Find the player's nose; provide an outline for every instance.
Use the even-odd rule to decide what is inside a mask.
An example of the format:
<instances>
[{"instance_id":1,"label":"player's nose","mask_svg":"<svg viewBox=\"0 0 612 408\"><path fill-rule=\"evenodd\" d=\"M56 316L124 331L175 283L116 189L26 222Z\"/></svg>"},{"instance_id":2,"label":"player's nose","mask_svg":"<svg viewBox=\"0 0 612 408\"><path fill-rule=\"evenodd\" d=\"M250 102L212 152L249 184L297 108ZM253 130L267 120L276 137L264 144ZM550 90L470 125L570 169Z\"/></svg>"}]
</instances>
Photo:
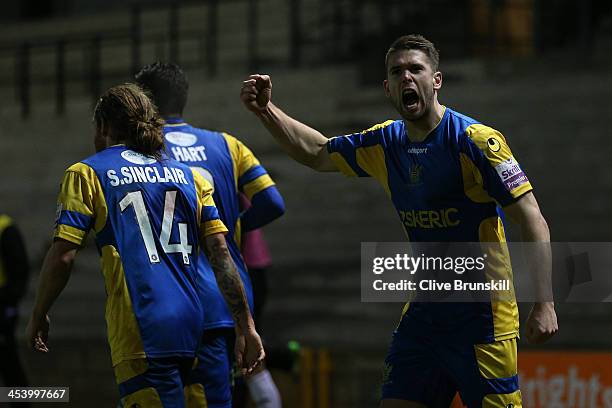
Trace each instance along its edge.
<instances>
[{"instance_id":1,"label":"player's nose","mask_svg":"<svg viewBox=\"0 0 612 408\"><path fill-rule=\"evenodd\" d=\"M414 82L414 77L413 79L412 75L409 70L404 70L402 73L402 83L410 83Z\"/></svg>"}]
</instances>

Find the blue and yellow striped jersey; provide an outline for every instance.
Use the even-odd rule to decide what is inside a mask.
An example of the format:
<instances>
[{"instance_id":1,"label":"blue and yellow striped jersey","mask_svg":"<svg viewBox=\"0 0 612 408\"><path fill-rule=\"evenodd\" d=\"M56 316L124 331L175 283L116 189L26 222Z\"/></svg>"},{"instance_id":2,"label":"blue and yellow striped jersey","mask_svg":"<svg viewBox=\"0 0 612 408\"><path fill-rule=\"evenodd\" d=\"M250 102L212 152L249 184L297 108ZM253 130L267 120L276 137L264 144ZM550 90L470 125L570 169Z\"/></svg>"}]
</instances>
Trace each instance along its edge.
<instances>
[{"instance_id":1,"label":"blue and yellow striped jersey","mask_svg":"<svg viewBox=\"0 0 612 408\"><path fill-rule=\"evenodd\" d=\"M205 257L199 257L199 239L203 236L228 231L220 220L212 198L211 186L201 175L175 160L165 158L159 161L132 151L120 144L106 149L68 168L65 173L60 189L55 236L82 246L90 228L95 231L97 244L100 252L107 295L106 318L113 365L125 360L148 357L193 356L201 336L204 313L197 291L198 267L211 269Z\"/></svg>"},{"instance_id":2,"label":"blue and yellow striped jersey","mask_svg":"<svg viewBox=\"0 0 612 408\"><path fill-rule=\"evenodd\" d=\"M232 257L242 278L250 308L253 310L253 298L252 287L248 273L240 251L241 243L241 233L239 192L244 192L250 201L255 194L275 185L273 181L250 150L242 143L232 136L225 133L196 128L186 123L181 118L166 118L167 124L164 129L165 139L168 154L200 173L213 185L213 195L221 220L229 230L226 240ZM205 329L234 326L231 314L219 290L213 275L205 268L203 272L202 300L206 307Z\"/></svg>"},{"instance_id":3,"label":"blue and yellow striped jersey","mask_svg":"<svg viewBox=\"0 0 612 408\"><path fill-rule=\"evenodd\" d=\"M505 242L504 227L500 216L502 207L511 204L533 188L514 157L501 133L446 107L439 125L421 142L410 142L404 121L388 121L356 134L331 138L327 145L332 160L344 175L376 178L392 201L408 237L412 242ZM516 336L518 332L518 311L515 302L502 301L482 304L455 304L451 307L445 304L413 304L410 309L434 320L440 319L460 326L476 320L479 332L474 335L481 341L499 340ZM495 255L506 270L506 274L511 277L510 260L507 252L499 251Z\"/></svg>"}]
</instances>

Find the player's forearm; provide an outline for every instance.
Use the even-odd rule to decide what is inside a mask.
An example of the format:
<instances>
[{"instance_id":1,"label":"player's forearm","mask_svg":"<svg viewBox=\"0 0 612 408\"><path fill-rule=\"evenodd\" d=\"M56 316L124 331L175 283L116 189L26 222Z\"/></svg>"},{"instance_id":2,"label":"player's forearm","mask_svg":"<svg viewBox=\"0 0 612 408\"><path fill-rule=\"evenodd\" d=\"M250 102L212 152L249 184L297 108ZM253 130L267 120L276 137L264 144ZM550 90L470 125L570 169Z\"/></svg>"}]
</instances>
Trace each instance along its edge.
<instances>
[{"instance_id":1,"label":"player's forearm","mask_svg":"<svg viewBox=\"0 0 612 408\"><path fill-rule=\"evenodd\" d=\"M328 139L318 131L292 118L270 102L265 110L256 114L267 129L289 155L291 157L298 162L314 169L319 169L322 150L325 149Z\"/></svg>"},{"instance_id":2,"label":"player's forearm","mask_svg":"<svg viewBox=\"0 0 612 408\"><path fill-rule=\"evenodd\" d=\"M552 283L552 257L550 243L550 234L548 226L542 215L539 213L534 215L521 224L521 233L524 244L524 254L528 264L529 269L532 275L535 288L536 303L544 303L553 302Z\"/></svg>"},{"instance_id":3,"label":"player's forearm","mask_svg":"<svg viewBox=\"0 0 612 408\"><path fill-rule=\"evenodd\" d=\"M46 256L41 270L35 303L32 314L33 320L42 320L48 312L54 302L65 287L68 281L70 276L74 258L76 254L76 249L65 250L62 245L55 242L49 250Z\"/></svg>"},{"instance_id":4,"label":"player's forearm","mask_svg":"<svg viewBox=\"0 0 612 408\"><path fill-rule=\"evenodd\" d=\"M227 247L224 242L213 242L208 249L209 261L214 272L217 283L232 315L237 328L243 332L246 332L254 327L247 300L243 284Z\"/></svg>"},{"instance_id":5,"label":"player's forearm","mask_svg":"<svg viewBox=\"0 0 612 408\"><path fill-rule=\"evenodd\" d=\"M278 190L275 186L271 186L257 193L252 197L251 202L252 206L245 211L241 216L241 227L244 232L250 231L264 226L283 215L285 211L284 201Z\"/></svg>"}]
</instances>

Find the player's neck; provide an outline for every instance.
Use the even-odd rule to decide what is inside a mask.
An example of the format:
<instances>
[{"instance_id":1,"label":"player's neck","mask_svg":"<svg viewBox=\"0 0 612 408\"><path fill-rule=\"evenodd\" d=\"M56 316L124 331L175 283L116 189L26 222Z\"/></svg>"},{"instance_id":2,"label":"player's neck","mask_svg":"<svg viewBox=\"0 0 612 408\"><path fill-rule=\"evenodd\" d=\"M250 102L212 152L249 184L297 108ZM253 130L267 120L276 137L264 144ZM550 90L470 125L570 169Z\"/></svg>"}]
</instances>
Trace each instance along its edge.
<instances>
[{"instance_id":1,"label":"player's neck","mask_svg":"<svg viewBox=\"0 0 612 408\"><path fill-rule=\"evenodd\" d=\"M436 128L442 119L446 108L440 104L436 97L433 107L428 112L416 121L411 121L403 120L407 128L410 141L415 142L421 142L426 139L430 132Z\"/></svg>"}]
</instances>

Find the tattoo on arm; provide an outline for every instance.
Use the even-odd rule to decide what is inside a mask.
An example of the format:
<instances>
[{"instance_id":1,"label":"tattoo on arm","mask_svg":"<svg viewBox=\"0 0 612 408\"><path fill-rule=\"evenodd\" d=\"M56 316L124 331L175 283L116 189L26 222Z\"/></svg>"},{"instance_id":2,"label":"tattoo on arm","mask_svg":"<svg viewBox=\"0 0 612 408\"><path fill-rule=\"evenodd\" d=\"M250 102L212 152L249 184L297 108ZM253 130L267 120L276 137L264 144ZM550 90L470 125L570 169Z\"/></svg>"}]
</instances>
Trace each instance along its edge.
<instances>
[{"instance_id":1,"label":"tattoo on arm","mask_svg":"<svg viewBox=\"0 0 612 408\"><path fill-rule=\"evenodd\" d=\"M215 241L209 248L209 260L217 281L217 283L228 305L236 325L242 330L246 330L248 327L243 327L249 312L248 305L243 285L241 279L228 250L227 246L222 242Z\"/></svg>"}]
</instances>

